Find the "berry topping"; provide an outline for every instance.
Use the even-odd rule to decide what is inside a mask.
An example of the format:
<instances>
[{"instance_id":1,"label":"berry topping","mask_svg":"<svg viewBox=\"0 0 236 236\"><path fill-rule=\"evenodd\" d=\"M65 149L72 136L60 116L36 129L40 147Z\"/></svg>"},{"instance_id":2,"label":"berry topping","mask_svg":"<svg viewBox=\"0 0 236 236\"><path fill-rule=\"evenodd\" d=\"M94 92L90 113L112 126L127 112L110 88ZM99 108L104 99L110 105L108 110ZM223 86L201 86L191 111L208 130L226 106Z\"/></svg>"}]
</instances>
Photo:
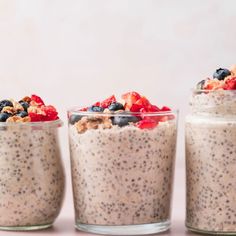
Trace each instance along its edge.
<instances>
[{"instance_id":1,"label":"berry topping","mask_svg":"<svg viewBox=\"0 0 236 236\"><path fill-rule=\"evenodd\" d=\"M79 111L88 111L88 107L83 108L79 109Z\"/></svg>"},{"instance_id":2,"label":"berry topping","mask_svg":"<svg viewBox=\"0 0 236 236\"><path fill-rule=\"evenodd\" d=\"M151 104L147 98L143 96L144 97L142 97L135 102L135 104L139 105L143 108L148 109Z\"/></svg>"},{"instance_id":3,"label":"berry topping","mask_svg":"<svg viewBox=\"0 0 236 236\"><path fill-rule=\"evenodd\" d=\"M145 119L143 120L142 120L137 123L136 124L137 127L141 129L151 129L155 128L158 124L157 122L152 119Z\"/></svg>"},{"instance_id":4,"label":"berry topping","mask_svg":"<svg viewBox=\"0 0 236 236\"><path fill-rule=\"evenodd\" d=\"M88 108L88 111L91 112L103 112L104 110L104 108L102 107L96 106L92 106Z\"/></svg>"},{"instance_id":5,"label":"berry topping","mask_svg":"<svg viewBox=\"0 0 236 236\"><path fill-rule=\"evenodd\" d=\"M236 81L236 65L235 65L231 67L231 69L220 68L215 71L213 75L213 78L208 78L197 83L196 88L198 90L236 90L235 79Z\"/></svg>"},{"instance_id":6,"label":"berry topping","mask_svg":"<svg viewBox=\"0 0 236 236\"><path fill-rule=\"evenodd\" d=\"M216 70L213 75L213 78L215 78L219 80L224 80L225 78L226 77L230 75L231 73L228 69L222 68L220 68Z\"/></svg>"},{"instance_id":7,"label":"berry topping","mask_svg":"<svg viewBox=\"0 0 236 236\"><path fill-rule=\"evenodd\" d=\"M13 107L13 103L11 101L7 100L4 100L0 101L0 111L5 107Z\"/></svg>"},{"instance_id":8,"label":"berry topping","mask_svg":"<svg viewBox=\"0 0 236 236\"><path fill-rule=\"evenodd\" d=\"M115 96L113 95L101 102L96 102L91 106L87 108L83 108L79 110L82 113L69 115L69 123L76 126L81 134L82 130L104 128L112 128L112 126L117 126L122 127L130 125L143 129L151 129L156 127L159 122L165 122L174 119L175 117L170 108L166 106L160 108L153 104L145 97L136 92L132 91L125 94L121 96L122 100L118 101L117 102ZM105 113L105 116L101 116L99 113L92 117L94 119L89 119L89 115L85 111ZM83 112L85 112L83 116ZM89 124L85 123L88 122Z\"/></svg>"},{"instance_id":9,"label":"berry topping","mask_svg":"<svg viewBox=\"0 0 236 236\"><path fill-rule=\"evenodd\" d=\"M18 102L14 100L4 100L0 101L0 110L1 122L35 122L50 121L59 119L58 114L55 108L56 107L54 107L50 105L46 106L43 101L40 97L36 95L32 95L31 97L26 96Z\"/></svg>"},{"instance_id":10,"label":"berry topping","mask_svg":"<svg viewBox=\"0 0 236 236\"><path fill-rule=\"evenodd\" d=\"M69 123L73 125L74 124L80 120L82 120L80 119L84 116L73 114L69 117Z\"/></svg>"},{"instance_id":11,"label":"berry topping","mask_svg":"<svg viewBox=\"0 0 236 236\"><path fill-rule=\"evenodd\" d=\"M224 89L227 90L236 90L236 77L232 77L234 78L231 78L225 81Z\"/></svg>"},{"instance_id":12,"label":"berry topping","mask_svg":"<svg viewBox=\"0 0 236 236\"><path fill-rule=\"evenodd\" d=\"M29 107L29 103L21 100L22 101L19 101L20 104L24 109L26 112Z\"/></svg>"},{"instance_id":13,"label":"berry topping","mask_svg":"<svg viewBox=\"0 0 236 236\"><path fill-rule=\"evenodd\" d=\"M158 107L154 105L150 105L148 109L149 112L160 112L161 111Z\"/></svg>"},{"instance_id":14,"label":"berry topping","mask_svg":"<svg viewBox=\"0 0 236 236\"><path fill-rule=\"evenodd\" d=\"M97 103L93 104L93 106L97 106L100 107L101 105L101 103L99 102L95 102Z\"/></svg>"},{"instance_id":15,"label":"berry topping","mask_svg":"<svg viewBox=\"0 0 236 236\"><path fill-rule=\"evenodd\" d=\"M31 104L29 105L33 105L40 106L45 105L43 101L40 97L36 95L32 95L31 98Z\"/></svg>"},{"instance_id":16,"label":"berry topping","mask_svg":"<svg viewBox=\"0 0 236 236\"><path fill-rule=\"evenodd\" d=\"M159 110L163 112L167 111L171 111L171 109L169 107L165 106L164 106Z\"/></svg>"},{"instance_id":17,"label":"berry topping","mask_svg":"<svg viewBox=\"0 0 236 236\"><path fill-rule=\"evenodd\" d=\"M20 111L20 112L16 114L18 116L23 118L24 117L28 116L28 113L25 111Z\"/></svg>"},{"instance_id":18,"label":"berry topping","mask_svg":"<svg viewBox=\"0 0 236 236\"><path fill-rule=\"evenodd\" d=\"M214 80L208 80L205 82L204 89L207 90L214 90L223 89L223 81L221 81L217 79L212 79Z\"/></svg>"},{"instance_id":19,"label":"berry topping","mask_svg":"<svg viewBox=\"0 0 236 236\"><path fill-rule=\"evenodd\" d=\"M114 126L115 125L119 125L117 126L122 127L128 125L130 123L135 123L139 121L139 118L135 116L129 115L131 116L116 116L114 117L112 122Z\"/></svg>"},{"instance_id":20,"label":"berry topping","mask_svg":"<svg viewBox=\"0 0 236 236\"><path fill-rule=\"evenodd\" d=\"M130 92L128 93L127 93L123 95L122 94L122 98L125 102L125 110L130 110L130 109L134 103L135 104L141 97L140 94L139 94L136 92Z\"/></svg>"},{"instance_id":21,"label":"berry topping","mask_svg":"<svg viewBox=\"0 0 236 236\"><path fill-rule=\"evenodd\" d=\"M11 115L12 114L6 113L0 113L0 122L6 122L6 121Z\"/></svg>"},{"instance_id":22,"label":"berry topping","mask_svg":"<svg viewBox=\"0 0 236 236\"><path fill-rule=\"evenodd\" d=\"M122 103L116 102L115 102L111 103L111 105L107 108L111 111L125 110L124 109L124 107Z\"/></svg>"},{"instance_id":23,"label":"berry topping","mask_svg":"<svg viewBox=\"0 0 236 236\"><path fill-rule=\"evenodd\" d=\"M43 113L42 120L44 121L48 121L57 120L58 118L58 113L55 107L51 105L46 106L44 105L40 107L42 108L41 109Z\"/></svg>"},{"instance_id":24,"label":"berry topping","mask_svg":"<svg viewBox=\"0 0 236 236\"><path fill-rule=\"evenodd\" d=\"M113 95L109 97L103 101L102 101L100 106L105 109L106 108L107 108L112 104L110 103L116 102L116 99L114 95Z\"/></svg>"},{"instance_id":25,"label":"berry topping","mask_svg":"<svg viewBox=\"0 0 236 236\"><path fill-rule=\"evenodd\" d=\"M34 112L29 112L28 114L31 120L31 122L39 122L43 120L42 115L43 114L39 114Z\"/></svg>"}]
</instances>

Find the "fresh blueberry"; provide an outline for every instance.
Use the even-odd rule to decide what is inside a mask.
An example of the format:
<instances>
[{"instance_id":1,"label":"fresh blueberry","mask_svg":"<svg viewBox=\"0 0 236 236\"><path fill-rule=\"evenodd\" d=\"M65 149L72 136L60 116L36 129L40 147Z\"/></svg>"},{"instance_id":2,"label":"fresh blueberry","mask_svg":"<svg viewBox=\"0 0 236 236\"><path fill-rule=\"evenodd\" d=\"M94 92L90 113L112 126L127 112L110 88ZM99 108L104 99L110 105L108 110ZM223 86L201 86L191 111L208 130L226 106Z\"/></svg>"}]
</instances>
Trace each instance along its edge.
<instances>
[{"instance_id":1,"label":"fresh blueberry","mask_svg":"<svg viewBox=\"0 0 236 236\"><path fill-rule=\"evenodd\" d=\"M204 88L205 80L200 81L198 84L197 82L197 86L196 86L198 90L202 90Z\"/></svg>"},{"instance_id":2,"label":"fresh blueberry","mask_svg":"<svg viewBox=\"0 0 236 236\"><path fill-rule=\"evenodd\" d=\"M124 108L123 104L122 104L118 102L115 102L111 103L111 105L107 108L111 111L124 110Z\"/></svg>"},{"instance_id":3,"label":"fresh blueberry","mask_svg":"<svg viewBox=\"0 0 236 236\"><path fill-rule=\"evenodd\" d=\"M215 78L219 80L225 80L223 79L231 74L231 73L228 69L222 68L220 68L216 70L213 75L213 78Z\"/></svg>"},{"instance_id":4,"label":"fresh blueberry","mask_svg":"<svg viewBox=\"0 0 236 236\"><path fill-rule=\"evenodd\" d=\"M139 117L133 116L129 115L131 116L117 116L113 117L112 121L113 125L119 125L117 126L121 127L128 125L131 122L135 123L139 121L141 119L137 118Z\"/></svg>"},{"instance_id":5,"label":"fresh blueberry","mask_svg":"<svg viewBox=\"0 0 236 236\"><path fill-rule=\"evenodd\" d=\"M75 114L72 114L69 118L69 123L73 125L74 124L80 120L83 116Z\"/></svg>"},{"instance_id":6,"label":"fresh blueberry","mask_svg":"<svg viewBox=\"0 0 236 236\"><path fill-rule=\"evenodd\" d=\"M0 122L5 122L11 115L12 114L6 113L0 113Z\"/></svg>"},{"instance_id":7,"label":"fresh blueberry","mask_svg":"<svg viewBox=\"0 0 236 236\"><path fill-rule=\"evenodd\" d=\"M92 106L88 108L88 111L91 112L103 112L104 110L104 108L97 106Z\"/></svg>"},{"instance_id":8,"label":"fresh blueberry","mask_svg":"<svg viewBox=\"0 0 236 236\"><path fill-rule=\"evenodd\" d=\"M19 101L19 102L26 112L28 108L29 107L29 103L28 103L24 101Z\"/></svg>"},{"instance_id":9,"label":"fresh blueberry","mask_svg":"<svg viewBox=\"0 0 236 236\"><path fill-rule=\"evenodd\" d=\"M3 100L1 101L0 102L0 112L4 107L8 106L13 107L13 103L11 101L7 100Z\"/></svg>"},{"instance_id":10,"label":"fresh blueberry","mask_svg":"<svg viewBox=\"0 0 236 236\"><path fill-rule=\"evenodd\" d=\"M24 111L21 111L16 114L16 115L23 118L24 117L28 116L28 112Z\"/></svg>"}]
</instances>

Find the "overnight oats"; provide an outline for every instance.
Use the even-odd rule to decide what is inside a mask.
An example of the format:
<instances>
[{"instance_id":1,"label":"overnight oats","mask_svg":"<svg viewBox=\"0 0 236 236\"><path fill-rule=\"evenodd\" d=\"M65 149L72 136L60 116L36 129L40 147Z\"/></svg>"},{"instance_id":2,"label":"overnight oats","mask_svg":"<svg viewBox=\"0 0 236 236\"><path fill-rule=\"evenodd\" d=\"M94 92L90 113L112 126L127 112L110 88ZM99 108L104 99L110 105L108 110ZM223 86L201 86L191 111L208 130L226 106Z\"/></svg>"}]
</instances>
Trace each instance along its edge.
<instances>
[{"instance_id":1,"label":"overnight oats","mask_svg":"<svg viewBox=\"0 0 236 236\"><path fill-rule=\"evenodd\" d=\"M124 235L145 234L155 233L167 230L170 226L171 199L176 146L177 120L177 113L166 107L159 108L151 104L148 99L135 92L123 94L121 101L117 101L114 95L102 102L98 102L88 108L80 109L72 109L68 111L69 125L69 136L71 157L72 179L74 200L76 228L93 233Z\"/></svg>"},{"instance_id":2,"label":"overnight oats","mask_svg":"<svg viewBox=\"0 0 236 236\"><path fill-rule=\"evenodd\" d=\"M197 87L193 92L191 103L192 114L188 115L186 119L186 162L187 196L186 219L186 226L193 231L214 234L223 234L225 235L236 234L236 133L236 67L232 67L231 70L219 68L214 74L212 79L209 78L198 83Z\"/></svg>"},{"instance_id":3,"label":"overnight oats","mask_svg":"<svg viewBox=\"0 0 236 236\"><path fill-rule=\"evenodd\" d=\"M5 230L33 230L46 228L51 226L58 215L60 211L64 194L64 173L61 158L57 132L62 123L58 117L56 109L52 106L45 105L41 98L33 94L31 97L25 97L18 102L13 100L4 100L0 101L0 229Z\"/></svg>"}]
</instances>

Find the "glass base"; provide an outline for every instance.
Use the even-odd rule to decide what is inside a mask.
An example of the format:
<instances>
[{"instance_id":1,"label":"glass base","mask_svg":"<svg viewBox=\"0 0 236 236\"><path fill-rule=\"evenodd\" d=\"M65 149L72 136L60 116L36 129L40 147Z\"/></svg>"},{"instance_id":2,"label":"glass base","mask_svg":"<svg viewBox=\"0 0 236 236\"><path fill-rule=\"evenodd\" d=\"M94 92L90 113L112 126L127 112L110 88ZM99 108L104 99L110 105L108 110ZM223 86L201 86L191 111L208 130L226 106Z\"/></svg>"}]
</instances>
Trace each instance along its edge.
<instances>
[{"instance_id":1,"label":"glass base","mask_svg":"<svg viewBox=\"0 0 236 236\"><path fill-rule=\"evenodd\" d=\"M75 227L79 230L91 233L107 235L140 235L153 234L162 232L167 231L170 227L170 220L162 222L149 224L130 225L116 226L93 225L77 223Z\"/></svg>"},{"instance_id":2,"label":"glass base","mask_svg":"<svg viewBox=\"0 0 236 236\"><path fill-rule=\"evenodd\" d=\"M41 230L46 229L52 226L52 223L48 224L41 225L25 226L0 226L0 230L9 231L26 231Z\"/></svg>"},{"instance_id":3,"label":"glass base","mask_svg":"<svg viewBox=\"0 0 236 236\"><path fill-rule=\"evenodd\" d=\"M236 236L236 232L231 232L221 231L223 232L217 231L210 231L198 229L194 228L190 226L186 225L187 229L192 232L200 234L213 235L234 235Z\"/></svg>"}]
</instances>

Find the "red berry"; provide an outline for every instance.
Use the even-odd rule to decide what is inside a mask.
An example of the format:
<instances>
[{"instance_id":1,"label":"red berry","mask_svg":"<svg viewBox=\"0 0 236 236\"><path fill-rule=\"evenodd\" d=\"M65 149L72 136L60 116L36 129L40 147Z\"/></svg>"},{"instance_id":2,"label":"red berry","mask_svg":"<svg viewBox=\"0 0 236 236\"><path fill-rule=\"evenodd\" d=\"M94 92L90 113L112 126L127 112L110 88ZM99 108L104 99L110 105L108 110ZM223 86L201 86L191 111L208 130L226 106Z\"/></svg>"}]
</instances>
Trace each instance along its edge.
<instances>
[{"instance_id":1,"label":"red berry","mask_svg":"<svg viewBox=\"0 0 236 236\"><path fill-rule=\"evenodd\" d=\"M151 104L147 98L146 97L142 97L138 100L137 100L135 104L137 104L143 107L144 108L148 109Z\"/></svg>"},{"instance_id":2,"label":"red berry","mask_svg":"<svg viewBox=\"0 0 236 236\"><path fill-rule=\"evenodd\" d=\"M161 111L171 111L171 109L169 107L165 106L164 105L161 109Z\"/></svg>"},{"instance_id":3,"label":"red berry","mask_svg":"<svg viewBox=\"0 0 236 236\"><path fill-rule=\"evenodd\" d=\"M140 94L139 94L136 92L129 92L127 93L122 95L122 98L125 102L125 109L127 110L131 110L129 109L133 106L132 105L136 103L136 101L140 99L141 98Z\"/></svg>"},{"instance_id":4,"label":"red berry","mask_svg":"<svg viewBox=\"0 0 236 236\"><path fill-rule=\"evenodd\" d=\"M136 124L137 127L141 129L151 129L155 128L158 124L157 122L151 119L144 119L142 120L137 123Z\"/></svg>"},{"instance_id":5,"label":"red berry","mask_svg":"<svg viewBox=\"0 0 236 236\"><path fill-rule=\"evenodd\" d=\"M79 111L87 111L88 109L88 107L83 108L79 109Z\"/></svg>"},{"instance_id":6,"label":"red berry","mask_svg":"<svg viewBox=\"0 0 236 236\"><path fill-rule=\"evenodd\" d=\"M38 122L42 121L43 114L42 116L42 114L32 113L34 112L29 112L28 114L31 120L31 122Z\"/></svg>"},{"instance_id":7,"label":"red berry","mask_svg":"<svg viewBox=\"0 0 236 236\"><path fill-rule=\"evenodd\" d=\"M235 90L236 88L236 77L234 77L229 79L228 79L225 81L224 90Z\"/></svg>"},{"instance_id":8,"label":"red berry","mask_svg":"<svg viewBox=\"0 0 236 236\"><path fill-rule=\"evenodd\" d=\"M100 105L100 102L97 102L92 105L93 106L100 107L101 103Z\"/></svg>"},{"instance_id":9,"label":"red berry","mask_svg":"<svg viewBox=\"0 0 236 236\"><path fill-rule=\"evenodd\" d=\"M130 106L130 111L133 112L138 112L142 110L143 109L142 106L141 106L137 104L132 104L131 108Z\"/></svg>"},{"instance_id":10,"label":"red berry","mask_svg":"<svg viewBox=\"0 0 236 236\"><path fill-rule=\"evenodd\" d=\"M44 121L48 121L57 120L58 118L58 112L57 112L55 107L51 105L47 105L49 106L42 106L41 109L43 113L44 113L46 114L42 116L44 117L42 117Z\"/></svg>"},{"instance_id":11,"label":"red berry","mask_svg":"<svg viewBox=\"0 0 236 236\"><path fill-rule=\"evenodd\" d=\"M151 112L160 112L160 110L157 106L153 105L151 105L148 107L148 111Z\"/></svg>"},{"instance_id":12,"label":"red berry","mask_svg":"<svg viewBox=\"0 0 236 236\"><path fill-rule=\"evenodd\" d=\"M35 104L39 106L44 105L44 103L42 99L38 96L36 95L32 95L31 97L31 101L32 105L36 105L34 104L37 103Z\"/></svg>"},{"instance_id":13,"label":"red berry","mask_svg":"<svg viewBox=\"0 0 236 236\"><path fill-rule=\"evenodd\" d=\"M116 99L114 95L113 95L109 97L108 98L101 102L100 106L103 108L107 108L112 104L110 103L116 102Z\"/></svg>"}]
</instances>

